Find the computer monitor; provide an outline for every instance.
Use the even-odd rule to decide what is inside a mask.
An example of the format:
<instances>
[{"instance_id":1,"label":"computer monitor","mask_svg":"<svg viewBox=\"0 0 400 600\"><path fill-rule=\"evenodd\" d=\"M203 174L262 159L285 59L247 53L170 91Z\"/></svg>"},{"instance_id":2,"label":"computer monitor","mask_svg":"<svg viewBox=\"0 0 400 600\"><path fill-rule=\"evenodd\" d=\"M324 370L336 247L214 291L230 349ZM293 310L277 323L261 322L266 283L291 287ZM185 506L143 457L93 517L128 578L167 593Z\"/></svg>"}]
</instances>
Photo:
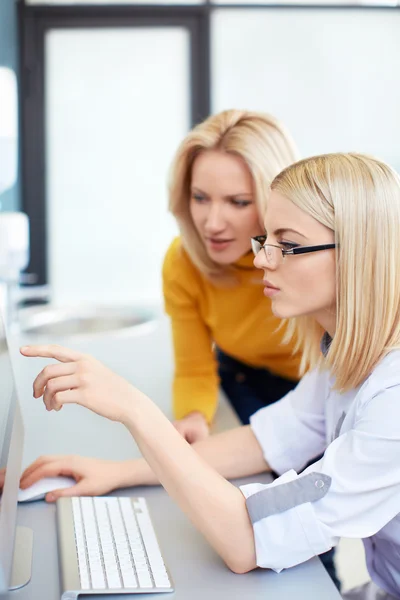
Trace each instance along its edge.
<instances>
[{"instance_id":1,"label":"computer monitor","mask_svg":"<svg viewBox=\"0 0 400 600\"><path fill-rule=\"evenodd\" d=\"M5 469L5 477L0 504L0 594L9 589L16 589L28 583L31 577L33 531L29 528L16 526L17 514L17 501L22 460L24 431L23 433L23 425L12 368L3 317L0 310L0 469Z\"/></svg>"}]
</instances>

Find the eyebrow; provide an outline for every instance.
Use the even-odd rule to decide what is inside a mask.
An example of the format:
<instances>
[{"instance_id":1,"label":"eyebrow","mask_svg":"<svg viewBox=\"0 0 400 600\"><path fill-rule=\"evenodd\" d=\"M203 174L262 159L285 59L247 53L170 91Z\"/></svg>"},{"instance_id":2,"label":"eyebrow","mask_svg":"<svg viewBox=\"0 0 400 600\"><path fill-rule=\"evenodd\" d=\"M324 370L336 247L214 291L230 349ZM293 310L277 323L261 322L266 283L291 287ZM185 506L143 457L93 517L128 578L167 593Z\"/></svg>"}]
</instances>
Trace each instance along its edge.
<instances>
[{"instance_id":1,"label":"eyebrow","mask_svg":"<svg viewBox=\"0 0 400 600\"><path fill-rule=\"evenodd\" d=\"M224 198L234 198L241 197L245 196L252 197L253 194L250 192L243 192L241 193L240 193L229 195L224 196ZM193 192L195 191L202 194L206 196L208 196L210 195L203 191L199 188L195 186L191 186L191 192Z\"/></svg>"},{"instance_id":2,"label":"eyebrow","mask_svg":"<svg viewBox=\"0 0 400 600\"><path fill-rule=\"evenodd\" d=\"M274 236L282 235L282 234L290 232L300 236L304 238L305 239L307 239L307 237L301 233L291 228L280 228L274 231Z\"/></svg>"}]
</instances>

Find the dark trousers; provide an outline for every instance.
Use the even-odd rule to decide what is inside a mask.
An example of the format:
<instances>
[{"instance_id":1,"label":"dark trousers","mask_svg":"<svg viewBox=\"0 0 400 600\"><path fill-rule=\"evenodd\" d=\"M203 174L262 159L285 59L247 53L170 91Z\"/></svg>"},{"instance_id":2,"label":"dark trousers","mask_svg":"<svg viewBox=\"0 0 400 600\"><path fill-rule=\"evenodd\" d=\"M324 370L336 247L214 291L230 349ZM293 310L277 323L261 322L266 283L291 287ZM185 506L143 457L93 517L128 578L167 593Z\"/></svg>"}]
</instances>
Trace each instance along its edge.
<instances>
[{"instance_id":1,"label":"dark trousers","mask_svg":"<svg viewBox=\"0 0 400 600\"><path fill-rule=\"evenodd\" d=\"M270 373L267 369L249 367L217 349L218 372L220 379L220 384L236 413L243 424L248 424L250 416L260 409L273 403L280 399L297 386L297 382ZM334 562L334 549L319 556L321 560L336 586L340 590L340 583L337 577Z\"/></svg>"}]
</instances>

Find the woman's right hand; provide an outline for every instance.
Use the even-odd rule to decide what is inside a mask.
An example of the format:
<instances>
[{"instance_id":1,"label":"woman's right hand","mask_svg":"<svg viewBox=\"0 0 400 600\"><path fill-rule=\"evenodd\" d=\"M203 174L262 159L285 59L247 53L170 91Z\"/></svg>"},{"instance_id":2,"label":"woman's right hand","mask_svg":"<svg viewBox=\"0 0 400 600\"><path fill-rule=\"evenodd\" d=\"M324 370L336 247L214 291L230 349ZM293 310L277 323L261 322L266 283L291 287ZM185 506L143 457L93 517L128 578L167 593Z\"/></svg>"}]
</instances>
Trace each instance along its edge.
<instances>
[{"instance_id":1,"label":"woman's right hand","mask_svg":"<svg viewBox=\"0 0 400 600\"><path fill-rule=\"evenodd\" d=\"M186 440L190 444L203 440L209 436L209 426L203 414L199 412L192 412L185 417L179 420L176 420L173 424L178 431Z\"/></svg>"},{"instance_id":2,"label":"woman's right hand","mask_svg":"<svg viewBox=\"0 0 400 600\"><path fill-rule=\"evenodd\" d=\"M41 479L46 477L69 476L76 480L76 484L71 487L51 492L46 495L46 501L53 502L61 497L80 496L92 496L103 495L121 486L122 478L121 474L122 464L115 461L83 457L71 455L65 456L44 456L39 458L28 467L22 475L20 482L21 489L26 489Z\"/></svg>"}]
</instances>

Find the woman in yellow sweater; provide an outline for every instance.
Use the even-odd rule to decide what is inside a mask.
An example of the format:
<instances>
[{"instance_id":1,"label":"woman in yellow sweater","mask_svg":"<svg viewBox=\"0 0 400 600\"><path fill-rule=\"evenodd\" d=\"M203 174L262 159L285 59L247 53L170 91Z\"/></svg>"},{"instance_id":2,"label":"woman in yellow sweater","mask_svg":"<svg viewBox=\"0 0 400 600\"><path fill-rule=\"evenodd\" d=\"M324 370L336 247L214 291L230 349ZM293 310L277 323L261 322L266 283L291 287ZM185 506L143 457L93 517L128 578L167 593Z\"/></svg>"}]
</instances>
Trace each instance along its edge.
<instances>
[{"instance_id":1,"label":"woman in yellow sweater","mask_svg":"<svg viewBox=\"0 0 400 600\"><path fill-rule=\"evenodd\" d=\"M271 303L262 296L261 276L253 264L250 237L264 233L262 222L270 183L281 170L296 160L296 149L289 135L280 123L269 115L236 110L230 110L210 117L191 131L179 147L172 168L170 188L170 209L178 221L182 237L175 239L166 254L163 271L163 284L166 310L171 318L174 348L175 368L173 395L175 426L190 443L206 437L215 413L220 385L243 423L248 423L251 414L282 397L297 384L300 357L293 354L293 345L282 344L285 329L271 311Z\"/></svg>"}]
</instances>

